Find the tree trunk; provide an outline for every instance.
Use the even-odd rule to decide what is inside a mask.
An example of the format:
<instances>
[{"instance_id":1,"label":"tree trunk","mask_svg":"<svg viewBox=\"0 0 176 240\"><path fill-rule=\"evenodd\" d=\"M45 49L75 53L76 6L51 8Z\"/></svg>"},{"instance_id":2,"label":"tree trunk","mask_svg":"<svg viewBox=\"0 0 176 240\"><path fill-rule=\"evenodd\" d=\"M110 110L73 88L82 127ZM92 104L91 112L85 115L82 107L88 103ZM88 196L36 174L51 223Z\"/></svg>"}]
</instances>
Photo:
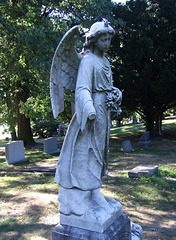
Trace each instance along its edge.
<instances>
[{"instance_id":1,"label":"tree trunk","mask_svg":"<svg viewBox=\"0 0 176 240\"><path fill-rule=\"evenodd\" d=\"M154 120L152 115L150 114L146 114L146 116L144 118L145 122L146 130L149 131L151 136L155 135L154 134Z\"/></svg>"},{"instance_id":2,"label":"tree trunk","mask_svg":"<svg viewBox=\"0 0 176 240\"><path fill-rule=\"evenodd\" d=\"M133 124L136 124L137 122L137 120L135 112L133 112L133 117L132 121L133 119Z\"/></svg>"},{"instance_id":3,"label":"tree trunk","mask_svg":"<svg viewBox=\"0 0 176 240\"><path fill-rule=\"evenodd\" d=\"M12 141L16 141L17 139L17 137L15 128L14 126L11 132L11 137Z\"/></svg>"},{"instance_id":4,"label":"tree trunk","mask_svg":"<svg viewBox=\"0 0 176 240\"><path fill-rule=\"evenodd\" d=\"M18 92L17 93L17 117L18 135L18 140L23 140L25 146L30 145L36 144L35 143L35 141L34 141L32 132L30 124L30 119L25 116L25 115L20 113L19 104L22 101L24 103L26 102L29 96L29 92L28 88L24 85L23 86L19 80L17 83Z\"/></svg>"},{"instance_id":5,"label":"tree trunk","mask_svg":"<svg viewBox=\"0 0 176 240\"><path fill-rule=\"evenodd\" d=\"M156 117L154 129L155 129L155 136L161 136L162 134L162 114L158 114Z\"/></svg>"}]
</instances>

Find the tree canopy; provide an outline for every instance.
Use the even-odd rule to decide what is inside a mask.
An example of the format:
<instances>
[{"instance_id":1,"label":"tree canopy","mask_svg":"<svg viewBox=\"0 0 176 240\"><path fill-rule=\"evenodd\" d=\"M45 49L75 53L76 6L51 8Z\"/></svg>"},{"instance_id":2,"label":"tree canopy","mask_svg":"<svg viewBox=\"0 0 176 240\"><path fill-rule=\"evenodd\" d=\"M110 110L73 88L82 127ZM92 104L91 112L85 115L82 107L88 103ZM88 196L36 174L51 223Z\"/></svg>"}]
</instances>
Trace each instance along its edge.
<instances>
[{"instance_id":1,"label":"tree canopy","mask_svg":"<svg viewBox=\"0 0 176 240\"><path fill-rule=\"evenodd\" d=\"M32 144L33 140L30 122L31 119L53 118L52 116L49 98L49 75L52 58L55 50L62 36L71 26L81 23L85 27L89 27L93 21L100 20L102 16L106 17L111 15L113 5L110 0L106 1L104 0L88 1L78 0L80 1L42 0L35 1L33 0L3 0L0 5L0 45L1 49L0 58L0 76L1 80L0 87L0 93L2 100L0 109L2 117L2 121L7 123L11 132L15 132L15 126L18 125L18 139L24 140L24 145Z\"/></svg>"},{"instance_id":2,"label":"tree canopy","mask_svg":"<svg viewBox=\"0 0 176 240\"><path fill-rule=\"evenodd\" d=\"M109 0L36 0L1 0L0 7L0 90L1 102L0 107L1 123L7 123L12 134L16 137L15 127L18 126L18 139L23 139L25 146L34 143L31 128L31 121L36 122L45 120L54 121L51 110L49 91L49 82L51 62L56 48L61 38L68 29L73 26L79 24L81 27L88 28L96 21L100 21L103 17L108 19L116 30L117 33L113 39L111 50L109 54L111 60L114 77L114 84L123 91L123 108L129 111L138 111L144 118L147 129L154 133L154 125L162 115L164 111L176 105L175 86L175 57L176 23L175 4L174 0L131 0L124 5L116 4ZM65 112L60 117L63 121L71 117L69 100L70 96L67 96Z\"/></svg>"},{"instance_id":3,"label":"tree canopy","mask_svg":"<svg viewBox=\"0 0 176 240\"><path fill-rule=\"evenodd\" d=\"M176 58L176 47L175 43L176 39L176 22L175 1L173 0L166 1L162 0L131 0L124 6L118 4L114 10L114 18L120 18L126 23L119 29L117 29L117 33L113 40L113 47L111 52L115 84L123 90L123 104L128 110L137 111L143 116L147 130L148 130L152 133L159 133L159 128L158 123L164 111L176 105L176 94L175 96L176 80L175 66Z\"/></svg>"}]
</instances>

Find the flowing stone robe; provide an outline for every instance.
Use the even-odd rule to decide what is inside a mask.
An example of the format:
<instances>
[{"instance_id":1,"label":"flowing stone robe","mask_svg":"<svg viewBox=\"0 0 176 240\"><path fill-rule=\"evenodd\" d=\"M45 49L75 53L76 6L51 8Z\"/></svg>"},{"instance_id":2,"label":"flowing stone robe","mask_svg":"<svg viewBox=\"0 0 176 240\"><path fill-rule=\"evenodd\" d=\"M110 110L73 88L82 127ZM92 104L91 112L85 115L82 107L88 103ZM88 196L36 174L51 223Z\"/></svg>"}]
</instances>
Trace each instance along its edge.
<instances>
[{"instance_id":1,"label":"flowing stone robe","mask_svg":"<svg viewBox=\"0 0 176 240\"><path fill-rule=\"evenodd\" d=\"M75 105L76 113L73 117L69 126L60 154L55 177L55 182L60 184L64 188L77 188L83 190L91 190L100 188L102 182L101 180L104 163L107 157L110 125L110 112L107 108L106 103L106 92L113 90L111 69L109 62L105 57L101 58L88 51L83 57L79 65L76 88L75 95ZM94 120L89 120L89 115L93 113L97 115Z\"/></svg>"}]
</instances>

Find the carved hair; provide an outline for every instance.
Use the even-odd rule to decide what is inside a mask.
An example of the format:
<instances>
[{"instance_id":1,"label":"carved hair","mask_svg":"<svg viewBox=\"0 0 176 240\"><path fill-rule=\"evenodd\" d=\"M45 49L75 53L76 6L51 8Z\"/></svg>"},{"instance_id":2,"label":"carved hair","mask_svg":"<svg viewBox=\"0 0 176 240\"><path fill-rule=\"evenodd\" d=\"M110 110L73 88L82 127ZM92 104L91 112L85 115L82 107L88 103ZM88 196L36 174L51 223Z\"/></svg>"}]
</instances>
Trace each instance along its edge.
<instances>
[{"instance_id":1,"label":"carved hair","mask_svg":"<svg viewBox=\"0 0 176 240\"><path fill-rule=\"evenodd\" d=\"M98 39L101 36L107 33L108 33L113 36L115 33L114 29L110 26L108 21L105 19L104 18L102 22L97 22L92 25L89 32L86 35L86 40L84 44L84 48L86 49L90 49L90 51L92 47L93 49L94 44Z\"/></svg>"}]
</instances>

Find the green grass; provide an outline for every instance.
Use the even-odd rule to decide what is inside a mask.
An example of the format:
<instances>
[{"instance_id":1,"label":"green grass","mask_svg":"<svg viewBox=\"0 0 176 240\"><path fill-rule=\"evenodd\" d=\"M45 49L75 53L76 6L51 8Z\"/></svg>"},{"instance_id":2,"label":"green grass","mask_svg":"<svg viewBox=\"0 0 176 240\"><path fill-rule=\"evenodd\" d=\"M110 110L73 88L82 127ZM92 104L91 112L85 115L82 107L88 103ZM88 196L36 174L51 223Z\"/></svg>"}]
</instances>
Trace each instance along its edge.
<instances>
[{"instance_id":1,"label":"green grass","mask_svg":"<svg viewBox=\"0 0 176 240\"><path fill-rule=\"evenodd\" d=\"M141 123L137 123L139 124L128 124L124 126L120 127L115 127L111 129L111 134L112 138L114 136L116 137L120 135L120 136L130 134L136 134L138 135L144 132L145 130L145 128L143 124Z\"/></svg>"},{"instance_id":2,"label":"green grass","mask_svg":"<svg viewBox=\"0 0 176 240\"><path fill-rule=\"evenodd\" d=\"M121 202L127 214L132 220L143 226L145 233L144 240L158 240L161 232L164 240L174 240L173 232L166 229L158 228L155 234L156 238L153 237L151 233L155 225L165 221L166 217L168 222L173 220L169 213L176 212L175 197L176 199L176 181L173 180L176 178L176 139L173 134L176 133L176 123L171 121L169 122L164 122L164 135L156 138L151 138L153 144L148 148L139 148L138 142L145 129L142 124L129 124L125 126L111 129L110 150L109 175L103 178L102 192L107 198L111 197ZM29 161L13 165L4 164L5 158L1 150L0 167L0 175L1 179L0 192L0 201L3 210L7 205L7 213L9 204L17 206L25 201L25 194L35 193L38 197L41 193L57 197L55 203L54 200L48 205L43 208L40 203L33 208L30 205L30 201L26 196L27 208L25 215L8 215L0 220L0 232L6 236L9 234L9 240L16 239L33 239L28 236L32 233L36 235L36 226L44 232L53 230L51 228L45 220L58 214L56 207L54 207L57 203L58 185L54 183L54 176L47 176L35 174L15 174L12 172L28 167L39 165L45 165L57 164L57 155L42 155L42 149L29 150L25 150L25 155ZM132 178L128 178L128 171L140 164L159 165L157 173L150 177ZM124 153L121 146L121 142L128 139L131 140L133 149L132 153ZM24 192L24 199L14 200L14 196L21 196ZM46 233L40 239L50 239ZM150 218L154 218L153 226L150 222ZM162 211L164 217L160 216L160 211ZM39 219L43 219L42 222L38 223ZM1 140L0 145L5 144Z\"/></svg>"}]
</instances>

